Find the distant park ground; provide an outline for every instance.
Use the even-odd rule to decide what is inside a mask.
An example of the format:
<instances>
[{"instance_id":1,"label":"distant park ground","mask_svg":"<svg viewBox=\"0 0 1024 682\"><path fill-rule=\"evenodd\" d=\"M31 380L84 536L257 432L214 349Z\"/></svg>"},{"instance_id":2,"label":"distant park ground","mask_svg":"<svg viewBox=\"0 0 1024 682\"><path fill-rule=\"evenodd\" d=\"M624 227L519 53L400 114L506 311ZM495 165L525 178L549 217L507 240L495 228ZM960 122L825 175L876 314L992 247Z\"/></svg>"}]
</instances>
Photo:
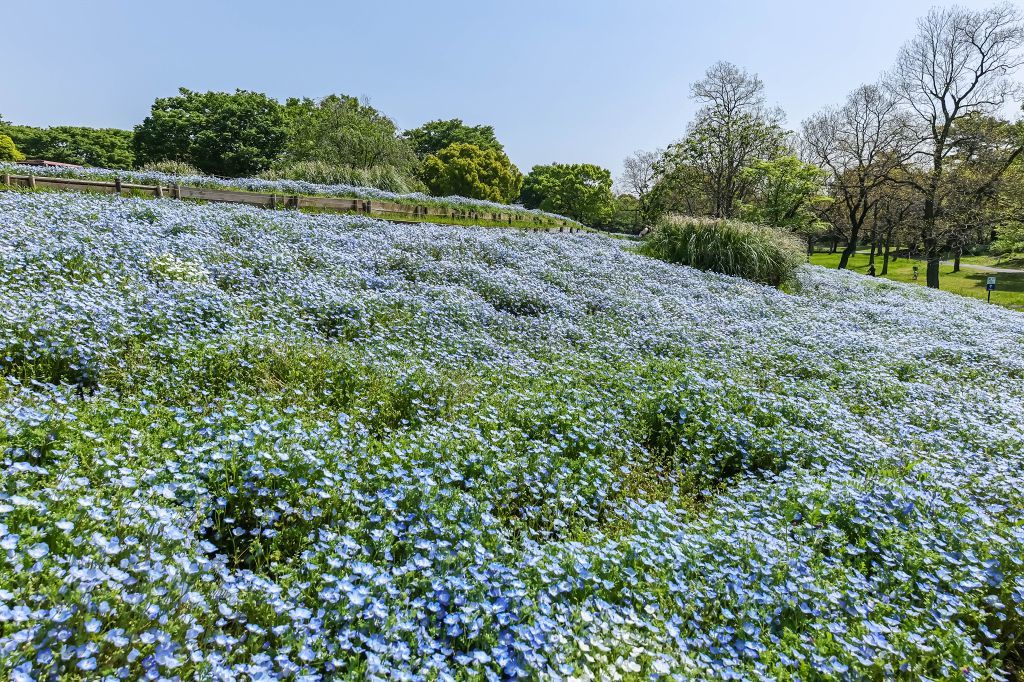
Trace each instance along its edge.
<instances>
[{"instance_id":1,"label":"distant park ground","mask_svg":"<svg viewBox=\"0 0 1024 682\"><path fill-rule=\"evenodd\" d=\"M953 273L953 264L940 265L940 289L985 300L987 295L986 280L990 275L997 278L996 289L992 292L991 303L1018 310L1024 310L1024 265L1019 261L1004 260L998 263L993 257L978 256L963 258L960 272ZM897 281L915 283L925 287L925 265L923 261L901 258L889 263L887 278ZM837 267L841 253L817 252L810 257L810 263L832 268ZM850 270L864 274L868 274L869 254L858 252L850 259L848 266ZM968 266L977 265L1010 269L1019 268L1023 270L1019 273L990 272ZM881 277L882 259L876 256L876 271ZM919 266L918 281L913 280L913 265Z\"/></svg>"}]
</instances>

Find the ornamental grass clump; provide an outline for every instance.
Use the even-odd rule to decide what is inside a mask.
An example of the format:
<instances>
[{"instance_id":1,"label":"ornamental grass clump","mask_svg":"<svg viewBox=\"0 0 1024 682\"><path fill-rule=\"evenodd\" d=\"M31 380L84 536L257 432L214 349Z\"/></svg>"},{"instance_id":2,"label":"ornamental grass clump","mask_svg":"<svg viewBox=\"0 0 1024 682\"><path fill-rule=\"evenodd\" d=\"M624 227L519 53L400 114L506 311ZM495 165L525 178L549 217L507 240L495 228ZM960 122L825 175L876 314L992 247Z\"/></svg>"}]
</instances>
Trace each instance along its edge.
<instances>
[{"instance_id":1,"label":"ornamental grass clump","mask_svg":"<svg viewBox=\"0 0 1024 682\"><path fill-rule=\"evenodd\" d=\"M743 278L777 287L790 280L803 259L804 247L796 237L789 233L773 228L731 220L717 220L674 216L662 220L642 246L641 253L670 262Z\"/></svg>"}]
</instances>

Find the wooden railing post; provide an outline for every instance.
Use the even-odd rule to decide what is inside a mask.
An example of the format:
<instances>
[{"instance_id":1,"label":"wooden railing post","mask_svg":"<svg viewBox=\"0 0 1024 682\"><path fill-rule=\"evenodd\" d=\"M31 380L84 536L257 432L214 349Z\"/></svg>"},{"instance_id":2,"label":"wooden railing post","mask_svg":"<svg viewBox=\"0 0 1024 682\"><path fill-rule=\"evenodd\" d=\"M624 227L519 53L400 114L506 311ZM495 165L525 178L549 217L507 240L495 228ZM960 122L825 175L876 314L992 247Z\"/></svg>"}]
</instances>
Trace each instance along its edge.
<instances>
[{"instance_id":1,"label":"wooden railing post","mask_svg":"<svg viewBox=\"0 0 1024 682\"><path fill-rule=\"evenodd\" d=\"M114 181L115 193L120 195L122 191L122 184L120 176L116 176Z\"/></svg>"},{"instance_id":2,"label":"wooden railing post","mask_svg":"<svg viewBox=\"0 0 1024 682\"><path fill-rule=\"evenodd\" d=\"M174 183L172 190L172 194L173 198L178 199L182 198L181 197L180 184Z\"/></svg>"},{"instance_id":3,"label":"wooden railing post","mask_svg":"<svg viewBox=\"0 0 1024 682\"><path fill-rule=\"evenodd\" d=\"M158 183L155 188L155 197L158 198L163 198L164 194L162 186Z\"/></svg>"},{"instance_id":4,"label":"wooden railing post","mask_svg":"<svg viewBox=\"0 0 1024 682\"><path fill-rule=\"evenodd\" d=\"M29 177L29 188L32 189L36 189L36 180L34 174L30 173L28 177Z\"/></svg>"},{"instance_id":5,"label":"wooden railing post","mask_svg":"<svg viewBox=\"0 0 1024 682\"><path fill-rule=\"evenodd\" d=\"M3 184L7 186L11 186L11 177L9 173L4 173L3 176Z\"/></svg>"}]
</instances>

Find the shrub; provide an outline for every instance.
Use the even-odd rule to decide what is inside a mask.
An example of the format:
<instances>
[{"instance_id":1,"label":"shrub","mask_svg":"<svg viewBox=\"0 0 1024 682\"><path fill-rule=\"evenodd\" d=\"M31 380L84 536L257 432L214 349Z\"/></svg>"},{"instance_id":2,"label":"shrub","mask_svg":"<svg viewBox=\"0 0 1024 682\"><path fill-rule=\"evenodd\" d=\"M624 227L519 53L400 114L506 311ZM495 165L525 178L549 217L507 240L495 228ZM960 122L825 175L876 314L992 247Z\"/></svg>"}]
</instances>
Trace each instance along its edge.
<instances>
[{"instance_id":1,"label":"shrub","mask_svg":"<svg viewBox=\"0 0 1024 682\"><path fill-rule=\"evenodd\" d=\"M431 193L437 196L456 195L499 202L511 202L518 199L523 181L523 176L506 155L493 149L481 149L471 144L455 143L424 160L421 172L421 177Z\"/></svg>"},{"instance_id":2,"label":"shrub","mask_svg":"<svg viewBox=\"0 0 1024 682\"><path fill-rule=\"evenodd\" d=\"M293 180L328 185L350 185L358 187L370 187L394 193L409 193L423 190L422 184L408 174L393 166L383 165L366 168L360 168L343 164L335 164L318 160L292 162L275 167L261 174L260 178L270 180Z\"/></svg>"},{"instance_id":3,"label":"shrub","mask_svg":"<svg viewBox=\"0 0 1024 682\"><path fill-rule=\"evenodd\" d=\"M0 161L19 161L24 160L25 156L17 148L10 136L6 135L0 135Z\"/></svg>"},{"instance_id":4,"label":"shrub","mask_svg":"<svg viewBox=\"0 0 1024 682\"><path fill-rule=\"evenodd\" d=\"M146 163L138 169L142 172L150 172L161 173L169 175L186 176L200 176L204 174L196 167L186 162L171 160L165 160Z\"/></svg>"},{"instance_id":5,"label":"shrub","mask_svg":"<svg viewBox=\"0 0 1024 682\"><path fill-rule=\"evenodd\" d=\"M674 216L662 220L640 248L642 253L666 261L735 276L778 287L790 279L803 259L804 246L794 235L777 229L731 220L715 220Z\"/></svg>"}]
</instances>

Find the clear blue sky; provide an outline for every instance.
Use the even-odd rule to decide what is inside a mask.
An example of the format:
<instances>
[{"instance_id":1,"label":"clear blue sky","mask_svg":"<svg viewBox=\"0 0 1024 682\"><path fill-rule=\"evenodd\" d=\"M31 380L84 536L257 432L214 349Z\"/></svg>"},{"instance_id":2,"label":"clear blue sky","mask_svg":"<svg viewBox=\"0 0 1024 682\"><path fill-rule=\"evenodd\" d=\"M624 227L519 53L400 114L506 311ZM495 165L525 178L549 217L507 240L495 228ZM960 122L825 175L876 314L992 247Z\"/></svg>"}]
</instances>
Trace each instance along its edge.
<instances>
[{"instance_id":1,"label":"clear blue sky","mask_svg":"<svg viewBox=\"0 0 1024 682\"><path fill-rule=\"evenodd\" d=\"M634 149L664 146L681 136L694 109L687 88L712 62L724 58L761 75L770 101L784 107L791 127L821 106L840 101L849 90L874 78L891 63L899 46L913 33L916 19L936 3L926 0L730 0L605 2L601 0L429 1L366 0L359 2L252 0L244 2L132 2L113 0L10 1L2 8L5 64L0 82L0 115L13 122L34 125L73 124L130 128L144 118L154 97L174 94L179 86L200 90L252 89L280 98L341 93L364 96L406 129L432 119L458 117L467 122L492 124L513 161L525 171L538 162L593 162L618 171L623 157ZM967 0L960 4L982 7L993 3Z\"/></svg>"}]
</instances>

